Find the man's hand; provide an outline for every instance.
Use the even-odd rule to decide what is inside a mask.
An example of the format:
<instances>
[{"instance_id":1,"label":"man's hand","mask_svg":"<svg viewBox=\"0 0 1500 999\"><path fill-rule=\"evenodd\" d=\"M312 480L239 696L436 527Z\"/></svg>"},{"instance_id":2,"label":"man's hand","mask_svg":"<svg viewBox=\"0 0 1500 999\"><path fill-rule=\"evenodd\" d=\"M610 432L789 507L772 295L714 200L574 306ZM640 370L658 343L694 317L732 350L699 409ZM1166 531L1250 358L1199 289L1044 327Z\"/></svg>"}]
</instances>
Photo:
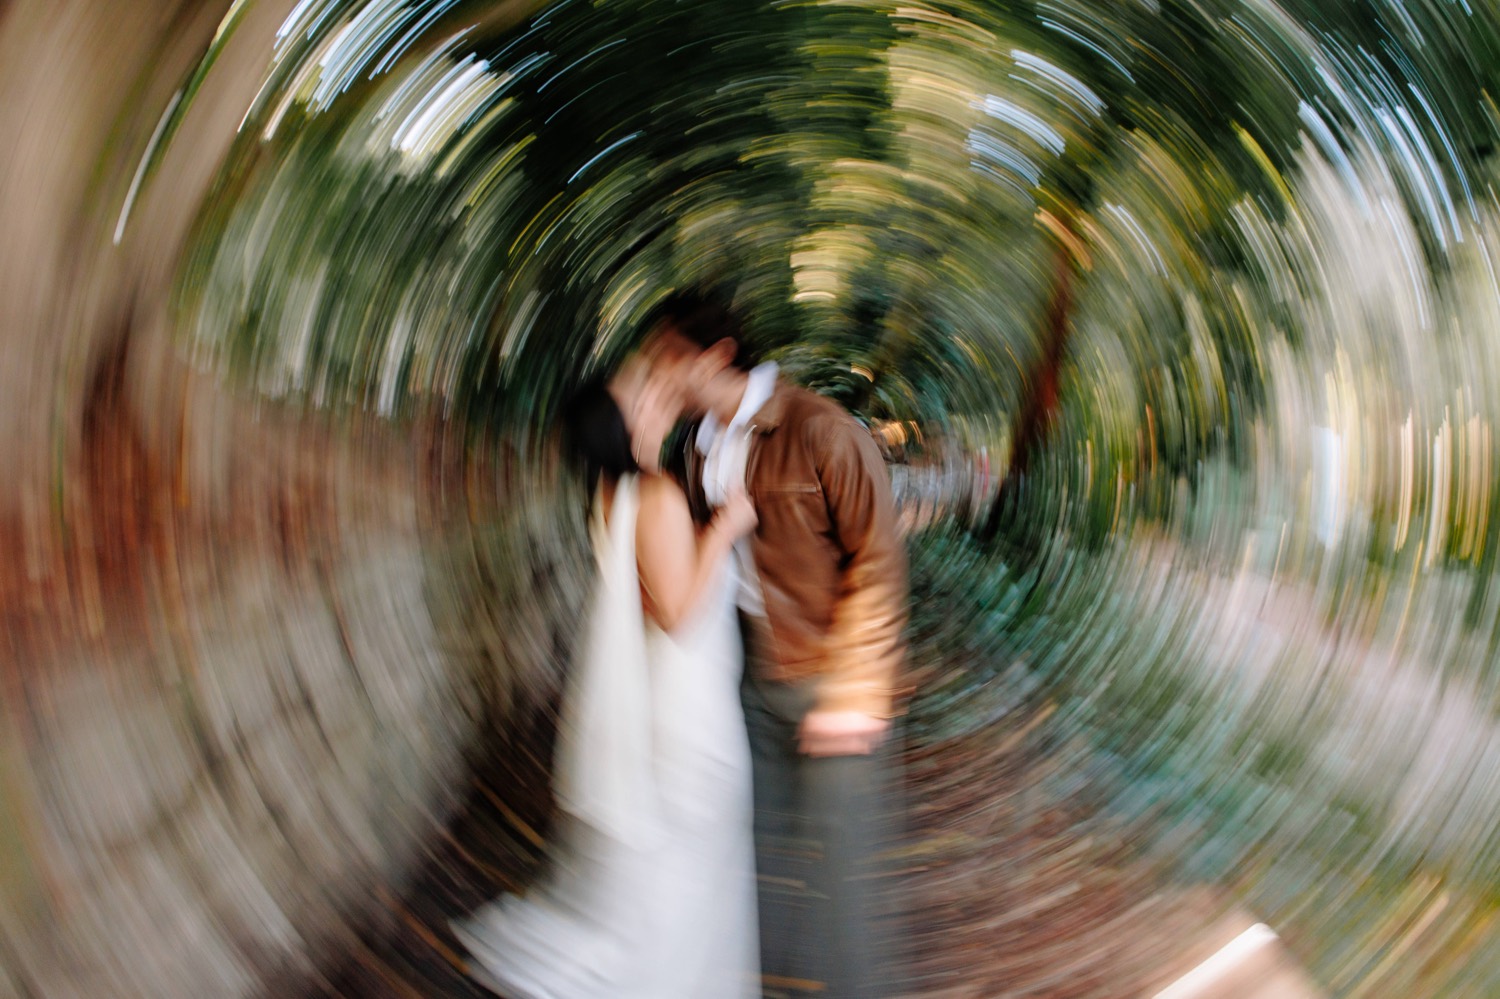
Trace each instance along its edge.
<instances>
[{"instance_id":1,"label":"man's hand","mask_svg":"<svg viewBox=\"0 0 1500 999\"><path fill-rule=\"evenodd\" d=\"M889 720L852 710L815 710L804 716L799 729L799 751L806 755L817 757L868 755L878 748L890 725Z\"/></svg>"}]
</instances>

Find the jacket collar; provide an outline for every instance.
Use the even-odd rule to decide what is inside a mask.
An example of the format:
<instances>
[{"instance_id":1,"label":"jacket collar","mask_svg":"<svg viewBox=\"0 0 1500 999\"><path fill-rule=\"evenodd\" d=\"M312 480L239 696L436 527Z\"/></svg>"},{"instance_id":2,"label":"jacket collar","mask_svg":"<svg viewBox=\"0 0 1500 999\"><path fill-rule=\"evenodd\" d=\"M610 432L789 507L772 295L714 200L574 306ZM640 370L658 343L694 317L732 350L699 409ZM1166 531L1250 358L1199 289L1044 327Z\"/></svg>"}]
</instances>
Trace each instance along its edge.
<instances>
[{"instance_id":1,"label":"jacket collar","mask_svg":"<svg viewBox=\"0 0 1500 999\"><path fill-rule=\"evenodd\" d=\"M778 379L770 398L755 414L750 422L753 430L757 432L770 432L780 426L784 420L793 395L796 390L795 386L783 380Z\"/></svg>"},{"instance_id":2,"label":"jacket collar","mask_svg":"<svg viewBox=\"0 0 1500 999\"><path fill-rule=\"evenodd\" d=\"M756 366L748 374L747 384L738 411L727 429L731 431L747 425L752 428L765 425L761 415L782 386L778 376L778 366L773 362L766 362ZM698 450L706 454L715 440L726 430L712 412L702 418L695 436Z\"/></svg>"}]
</instances>

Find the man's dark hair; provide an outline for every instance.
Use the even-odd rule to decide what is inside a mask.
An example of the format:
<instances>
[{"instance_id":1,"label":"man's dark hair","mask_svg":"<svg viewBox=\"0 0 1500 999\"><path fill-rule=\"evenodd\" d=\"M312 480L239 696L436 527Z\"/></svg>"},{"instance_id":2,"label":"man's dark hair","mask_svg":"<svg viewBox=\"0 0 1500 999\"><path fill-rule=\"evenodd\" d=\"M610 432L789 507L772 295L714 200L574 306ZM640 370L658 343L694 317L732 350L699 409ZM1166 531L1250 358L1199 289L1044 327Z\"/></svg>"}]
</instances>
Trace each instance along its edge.
<instances>
[{"instance_id":1,"label":"man's dark hair","mask_svg":"<svg viewBox=\"0 0 1500 999\"><path fill-rule=\"evenodd\" d=\"M584 385L572 398L564 411L563 432L564 444L570 454L584 464L588 481L591 487L602 473L613 478L639 470L633 454L631 438L623 415L613 396L602 381L595 381Z\"/></svg>"},{"instance_id":2,"label":"man's dark hair","mask_svg":"<svg viewBox=\"0 0 1500 999\"><path fill-rule=\"evenodd\" d=\"M727 338L734 342L736 349L733 365L747 371L759 364L759 355L747 337L739 317L730 304L729 297L715 290L686 290L673 293L656 305L650 314L646 326L647 332L654 332L664 324L670 324L675 331L702 351Z\"/></svg>"}]
</instances>

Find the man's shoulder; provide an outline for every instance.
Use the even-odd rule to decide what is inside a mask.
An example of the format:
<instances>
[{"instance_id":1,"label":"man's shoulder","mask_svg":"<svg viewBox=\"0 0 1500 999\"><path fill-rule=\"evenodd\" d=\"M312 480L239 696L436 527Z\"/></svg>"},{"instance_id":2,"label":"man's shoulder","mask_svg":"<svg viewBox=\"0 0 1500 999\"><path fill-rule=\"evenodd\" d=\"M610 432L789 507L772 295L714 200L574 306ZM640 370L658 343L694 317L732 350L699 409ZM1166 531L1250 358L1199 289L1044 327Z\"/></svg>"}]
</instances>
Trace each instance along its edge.
<instances>
[{"instance_id":1,"label":"man's shoulder","mask_svg":"<svg viewBox=\"0 0 1500 999\"><path fill-rule=\"evenodd\" d=\"M802 425L818 425L823 426L844 425L854 428L861 426L852 414L836 401L798 385L790 383L778 384L777 393L783 397L783 422L789 426Z\"/></svg>"}]
</instances>

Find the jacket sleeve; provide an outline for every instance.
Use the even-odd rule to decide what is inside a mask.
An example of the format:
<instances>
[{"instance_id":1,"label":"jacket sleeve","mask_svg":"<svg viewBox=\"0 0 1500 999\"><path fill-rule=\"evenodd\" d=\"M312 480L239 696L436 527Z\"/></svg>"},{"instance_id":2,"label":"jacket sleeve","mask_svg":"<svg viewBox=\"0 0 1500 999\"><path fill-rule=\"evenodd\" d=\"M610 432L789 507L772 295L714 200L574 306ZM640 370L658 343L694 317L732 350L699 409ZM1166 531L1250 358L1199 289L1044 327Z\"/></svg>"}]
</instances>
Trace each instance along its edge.
<instances>
[{"instance_id":1,"label":"jacket sleeve","mask_svg":"<svg viewBox=\"0 0 1500 999\"><path fill-rule=\"evenodd\" d=\"M816 707L828 710L856 710L879 717L893 717L901 711L906 692L900 688L905 650L904 632L907 616L907 569L904 547L898 531L892 491L885 464L871 435L853 419L843 415L820 422L816 447L821 483L842 557L839 589L828 634L828 662L820 677Z\"/></svg>"}]
</instances>

